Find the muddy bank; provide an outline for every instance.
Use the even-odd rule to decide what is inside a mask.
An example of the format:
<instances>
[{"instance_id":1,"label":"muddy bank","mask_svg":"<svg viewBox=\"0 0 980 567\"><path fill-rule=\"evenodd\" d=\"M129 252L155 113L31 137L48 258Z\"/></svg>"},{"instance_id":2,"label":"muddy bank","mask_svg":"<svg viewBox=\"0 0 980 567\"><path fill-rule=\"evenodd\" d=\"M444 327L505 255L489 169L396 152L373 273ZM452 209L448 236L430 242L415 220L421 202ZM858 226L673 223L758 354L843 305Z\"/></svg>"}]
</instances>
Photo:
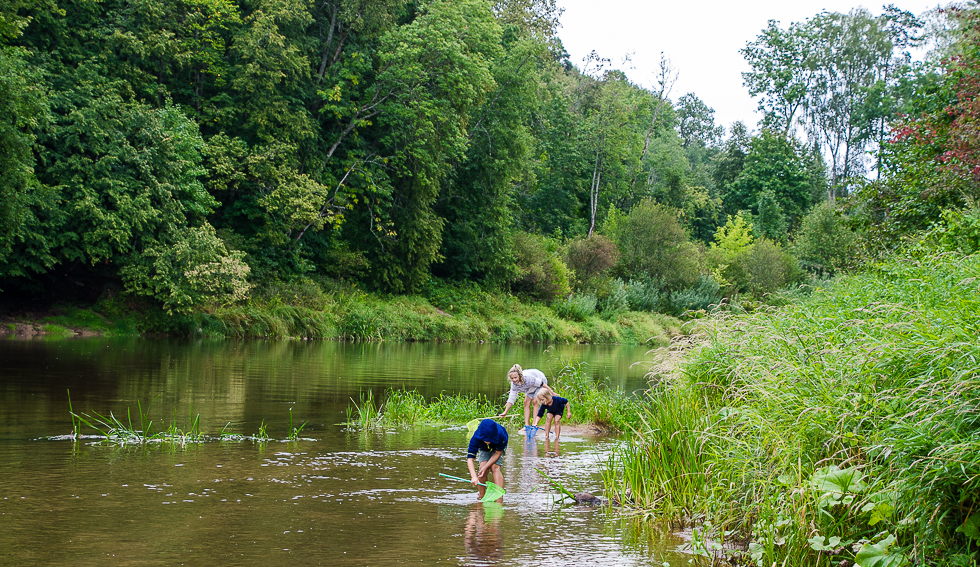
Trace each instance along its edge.
<instances>
[{"instance_id":1,"label":"muddy bank","mask_svg":"<svg viewBox=\"0 0 980 567\"><path fill-rule=\"evenodd\" d=\"M89 337L100 336L104 333L90 329L79 327L67 327L41 322L33 318L28 319L8 317L0 317L0 337L23 339L29 339L51 335L71 337Z\"/></svg>"}]
</instances>

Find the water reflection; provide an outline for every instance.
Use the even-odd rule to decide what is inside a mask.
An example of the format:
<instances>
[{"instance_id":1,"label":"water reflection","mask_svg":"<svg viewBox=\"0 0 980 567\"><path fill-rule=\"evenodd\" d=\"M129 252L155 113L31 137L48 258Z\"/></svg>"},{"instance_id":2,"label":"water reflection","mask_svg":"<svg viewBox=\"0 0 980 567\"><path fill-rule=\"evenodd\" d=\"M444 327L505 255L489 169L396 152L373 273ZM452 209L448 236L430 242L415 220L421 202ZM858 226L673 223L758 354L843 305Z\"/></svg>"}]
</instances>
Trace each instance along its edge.
<instances>
[{"instance_id":1,"label":"water reflection","mask_svg":"<svg viewBox=\"0 0 980 567\"><path fill-rule=\"evenodd\" d=\"M503 556L503 543L501 535L501 520L504 515L504 506L497 502L484 503L478 502L471 506L464 528L464 543L466 554L466 564L478 566L496 564Z\"/></svg>"}]
</instances>

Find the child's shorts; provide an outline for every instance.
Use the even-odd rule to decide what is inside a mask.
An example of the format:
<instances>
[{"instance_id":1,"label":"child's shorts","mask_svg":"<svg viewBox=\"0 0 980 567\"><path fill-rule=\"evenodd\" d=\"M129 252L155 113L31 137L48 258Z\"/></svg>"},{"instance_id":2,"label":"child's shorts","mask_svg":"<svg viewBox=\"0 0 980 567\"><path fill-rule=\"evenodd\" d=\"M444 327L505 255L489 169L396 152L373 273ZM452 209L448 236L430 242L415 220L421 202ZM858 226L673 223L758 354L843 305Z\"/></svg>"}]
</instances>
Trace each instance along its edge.
<instances>
[{"instance_id":1,"label":"child's shorts","mask_svg":"<svg viewBox=\"0 0 980 567\"><path fill-rule=\"evenodd\" d=\"M481 463L490 460L494 452L483 449L479 449L478 452L477 461ZM503 464L503 459L506 454L506 449L504 449L495 464L502 466Z\"/></svg>"}]
</instances>

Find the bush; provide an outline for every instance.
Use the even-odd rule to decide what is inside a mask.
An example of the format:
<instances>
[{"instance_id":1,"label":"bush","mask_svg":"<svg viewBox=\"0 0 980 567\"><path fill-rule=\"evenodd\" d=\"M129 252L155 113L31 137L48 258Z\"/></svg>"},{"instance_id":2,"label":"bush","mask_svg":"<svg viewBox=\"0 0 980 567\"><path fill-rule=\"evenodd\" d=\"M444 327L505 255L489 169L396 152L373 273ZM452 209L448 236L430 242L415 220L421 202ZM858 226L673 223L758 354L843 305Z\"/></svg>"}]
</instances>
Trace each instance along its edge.
<instances>
[{"instance_id":1,"label":"bush","mask_svg":"<svg viewBox=\"0 0 980 567\"><path fill-rule=\"evenodd\" d=\"M665 309L667 313L678 316L687 311L707 310L713 305L721 303L720 285L709 276L701 275L696 285L683 291L671 293L667 299Z\"/></svg>"},{"instance_id":2,"label":"bush","mask_svg":"<svg viewBox=\"0 0 980 567\"><path fill-rule=\"evenodd\" d=\"M251 286L246 280L250 270L243 260L244 253L237 251L229 251L210 225L206 223L200 228L190 228L175 236L175 240L169 243L155 242L144 249L142 255L133 257L120 273L128 291L155 299L169 312L188 312L197 306L208 305L229 305L247 299Z\"/></svg>"},{"instance_id":3,"label":"bush","mask_svg":"<svg viewBox=\"0 0 980 567\"><path fill-rule=\"evenodd\" d=\"M603 317L610 320L620 314L629 310L629 305L625 285L621 279L609 280L605 293L598 299L599 310Z\"/></svg>"},{"instance_id":4,"label":"bush","mask_svg":"<svg viewBox=\"0 0 980 567\"><path fill-rule=\"evenodd\" d=\"M748 252L739 260L744 262L749 278L749 291L756 294L771 293L799 280L801 273L795 258L775 243L767 239L763 239L756 242Z\"/></svg>"},{"instance_id":5,"label":"bush","mask_svg":"<svg viewBox=\"0 0 980 567\"><path fill-rule=\"evenodd\" d=\"M556 246L548 239L541 236L518 232L514 237L514 250L516 263L520 274L512 284L512 290L516 293L540 300L550 302L556 298L566 296L570 291L570 273L568 268L557 255Z\"/></svg>"},{"instance_id":6,"label":"bush","mask_svg":"<svg viewBox=\"0 0 980 567\"><path fill-rule=\"evenodd\" d=\"M583 294L572 294L563 300L556 300L552 306L556 314L560 317L567 319L579 321L584 321L595 313L597 305L597 298L595 294L587 293Z\"/></svg>"},{"instance_id":7,"label":"bush","mask_svg":"<svg viewBox=\"0 0 980 567\"><path fill-rule=\"evenodd\" d=\"M677 210L654 202L648 199L638 204L625 216L611 213L606 227L620 251L620 260L616 269L622 277L639 277L648 276L663 280L668 289L679 289L691 285L698 277L698 249L689 241L689 237L679 220Z\"/></svg>"},{"instance_id":8,"label":"bush","mask_svg":"<svg viewBox=\"0 0 980 567\"><path fill-rule=\"evenodd\" d=\"M805 268L813 273L831 275L846 268L852 261L855 250L856 236L840 220L830 204L823 203L816 206L804 217L800 228L795 237L792 250Z\"/></svg>"},{"instance_id":9,"label":"bush","mask_svg":"<svg viewBox=\"0 0 980 567\"><path fill-rule=\"evenodd\" d=\"M662 284L659 284L651 278L647 277L641 280L630 280L624 287L626 295L626 299L630 309L636 311L657 311L660 307L661 296L660 291Z\"/></svg>"},{"instance_id":10,"label":"bush","mask_svg":"<svg viewBox=\"0 0 980 567\"><path fill-rule=\"evenodd\" d=\"M604 277L609 270L616 265L619 259L619 252L614 242L606 236L595 234L589 237L573 240L568 243L565 254L568 266L575 274L576 280L581 287L593 287L596 281Z\"/></svg>"}]
</instances>

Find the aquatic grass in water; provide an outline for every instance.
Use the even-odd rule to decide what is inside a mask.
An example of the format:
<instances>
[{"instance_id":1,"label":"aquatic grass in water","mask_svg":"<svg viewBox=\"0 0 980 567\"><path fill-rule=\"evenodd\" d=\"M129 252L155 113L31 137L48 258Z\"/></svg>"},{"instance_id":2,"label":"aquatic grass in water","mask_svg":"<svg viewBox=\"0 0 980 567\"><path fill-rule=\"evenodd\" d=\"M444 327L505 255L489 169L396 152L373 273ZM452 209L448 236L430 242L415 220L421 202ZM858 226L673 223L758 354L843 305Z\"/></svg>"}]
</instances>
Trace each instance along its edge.
<instances>
[{"instance_id":1,"label":"aquatic grass in water","mask_svg":"<svg viewBox=\"0 0 980 567\"><path fill-rule=\"evenodd\" d=\"M446 423L464 423L476 418L494 416L502 410L502 404L496 404L481 393L473 398L460 394L448 394L444 392L429 401L416 391L400 390L392 390L388 392L383 408L380 411L379 421L386 425L412 425Z\"/></svg>"},{"instance_id":2,"label":"aquatic grass in water","mask_svg":"<svg viewBox=\"0 0 980 567\"><path fill-rule=\"evenodd\" d=\"M755 564L836 564L844 560L863 564L974 564L980 536L980 383L980 353L980 258L949 253L895 258L871 272L842 279L832 288L816 289L812 296L780 310L739 317L715 317L708 344L693 351L682 372L652 396L653 403L634 445L619 451L604 475L615 490L665 514L673 514L711 528L713 538L737 543L743 560Z\"/></svg>"},{"instance_id":3,"label":"aquatic grass in water","mask_svg":"<svg viewBox=\"0 0 980 567\"><path fill-rule=\"evenodd\" d=\"M145 407L137 400L137 423L133 423L133 418L130 408L126 408L126 418L119 418L111 411L108 416L95 412L87 413L76 413L73 409L69 393L69 412L72 418L72 433L69 437L76 441L83 438L81 431L83 425L97 432L104 442L120 445L146 445L150 443L168 443L183 447L188 443L200 443L216 439L223 441L249 441L264 443L270 441L265 420L262 420L257 434L253 436L240 435L229 431L230 421L221 429L216 437L207 436L202 432L199 413L193 416L186 430L179 426L175 408L173 418L169 423L165 420L161 421L162 426L158 427L149 415L149 404ZM289 411L289 432L285 441L299 441L299 436L309 422L304 422L297 427L293 423L292 407ZM62 435L51 439L64 439Z\"/></svg>"}]
</instances>

